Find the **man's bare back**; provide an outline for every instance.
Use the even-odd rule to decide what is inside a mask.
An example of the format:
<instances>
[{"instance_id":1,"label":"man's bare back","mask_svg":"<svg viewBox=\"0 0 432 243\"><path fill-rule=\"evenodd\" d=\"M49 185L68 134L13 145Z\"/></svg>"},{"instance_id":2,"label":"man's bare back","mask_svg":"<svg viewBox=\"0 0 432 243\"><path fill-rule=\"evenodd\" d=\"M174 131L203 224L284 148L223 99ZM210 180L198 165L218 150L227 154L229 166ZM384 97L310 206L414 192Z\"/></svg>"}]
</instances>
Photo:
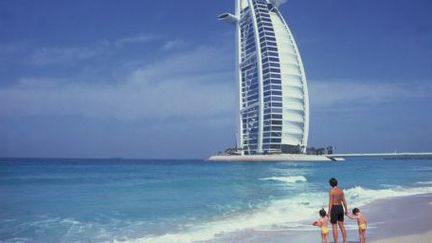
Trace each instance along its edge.
<instances>
[{"instance_id":1,"label":"man's bare back","mask_svg":"<svg viewBox=\"0 0 432 243\"><path fill-rule=\"evenodd\" d=\"M344 195L343 191L339 188L335 187L331 189L330 193L332 205L342 205L344 199Z\"/></svg>"}]
</instances>

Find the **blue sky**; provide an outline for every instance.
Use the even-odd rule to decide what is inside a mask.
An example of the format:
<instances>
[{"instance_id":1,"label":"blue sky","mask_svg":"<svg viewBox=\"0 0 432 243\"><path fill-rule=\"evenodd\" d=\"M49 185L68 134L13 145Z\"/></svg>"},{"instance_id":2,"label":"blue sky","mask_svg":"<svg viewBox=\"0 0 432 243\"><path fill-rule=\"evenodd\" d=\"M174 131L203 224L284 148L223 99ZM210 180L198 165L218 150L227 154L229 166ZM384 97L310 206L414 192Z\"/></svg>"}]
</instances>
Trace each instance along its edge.
<instances>
[{"instance_id":1,"label":"blue sky","mask_svg":"<svg viewBox=\"0 0 432 243\"><path fill-rule=\"evenodd\" d=\"M116 157L139 158L203 158L234 144L235 120L234 29L230 26L217 21L216 16L223 11L233 11L234 0L212 1L208 0L122 1L99 0L89 1L51 1L1 0L0 8L0 156L37 157ZM432 151L432 29L432 2L427 0L383 0L379 1L313 0L291 0L280 7L299 45L309 82L311 97L310 146L336 145L338 152Z\"/></svg>"}]
</instances>

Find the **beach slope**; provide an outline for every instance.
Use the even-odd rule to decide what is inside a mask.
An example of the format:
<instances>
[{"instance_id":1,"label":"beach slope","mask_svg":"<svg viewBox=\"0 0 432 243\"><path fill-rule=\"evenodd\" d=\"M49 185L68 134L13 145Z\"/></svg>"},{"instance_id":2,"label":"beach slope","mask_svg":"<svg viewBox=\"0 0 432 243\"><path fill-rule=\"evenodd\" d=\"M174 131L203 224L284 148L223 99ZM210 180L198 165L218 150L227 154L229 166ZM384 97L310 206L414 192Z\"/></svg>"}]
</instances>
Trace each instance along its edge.
<instances>
[{"instance_id":1,"label":"beach slope","mask_svg":"<svg viewBox=\"0 0 432 243\"><path fill-rule=\"evenodd\" d=\"M370 223L369 238L371 242L384 243L412 242L421 243L428 243L432 242L432 194L427 194L423 195L397 198L386 200L381 200L371 204L367 208L368 218Z\"/></svg>"}]
</instances>

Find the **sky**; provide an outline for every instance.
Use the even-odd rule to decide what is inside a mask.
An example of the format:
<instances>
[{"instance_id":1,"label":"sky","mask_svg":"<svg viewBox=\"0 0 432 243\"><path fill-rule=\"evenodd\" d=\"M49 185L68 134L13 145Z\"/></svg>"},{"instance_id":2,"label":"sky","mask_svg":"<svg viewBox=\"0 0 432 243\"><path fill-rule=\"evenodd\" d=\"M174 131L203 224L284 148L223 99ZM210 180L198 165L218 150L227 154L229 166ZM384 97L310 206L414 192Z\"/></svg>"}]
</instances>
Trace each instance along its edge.
<instances>
[{"instance_id":1,"label":"sky","mask_svg":"<svg viewBox=\"0 0 432 243\"><path fill-rule=\"evenodd\" d=\"M0 0L0 157L147 158L205 158L235 144L236 122L235 35L233 26L218 22L217 14L234 10L234 0L174 0L152 1L130 0L120 1L110 0L76 1L43 0L39 1L17 0ZM337 152L413 152L432 151L432 0L289 0L279 7L296 39L304 63L310 91L311 112L309 146L335 145Z\"/></svg>"}]
</instances>

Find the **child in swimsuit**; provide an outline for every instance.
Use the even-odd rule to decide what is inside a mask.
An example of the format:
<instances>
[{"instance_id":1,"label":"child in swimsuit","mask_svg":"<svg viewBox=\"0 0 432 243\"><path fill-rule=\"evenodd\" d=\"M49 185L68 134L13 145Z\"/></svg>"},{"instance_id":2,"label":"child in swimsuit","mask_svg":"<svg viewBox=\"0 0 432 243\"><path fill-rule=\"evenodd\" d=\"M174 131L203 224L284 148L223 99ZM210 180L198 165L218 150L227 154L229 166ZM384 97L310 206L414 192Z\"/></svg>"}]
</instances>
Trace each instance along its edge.
<instances>
[{"instance_id":1,"label":"child in swimsuit","mask_svg":"<svg viewBox=\"0 0 432 243\"><path fill-rule=\"evenodd\" d=\"M356 219L358 224L359 229L359 233L360 243L365 243L366 241L366 237L365 237L367 226L367 221L364 215L359 212L361 211L357 208L354 208L351 215L346 215L351 219Z\"/></svg>"},{"instance_id":2,"label":"child in swimsuit","mask_svg":"<svg viewBox=\"0 0 432 243\"><path fill-rule=\"evenodd\" d=\"M329 219L325 210L323 209L322 208L319 212L319 215L322 217L317 221L313 222L313 226L316 226L321 228L321 231L322 243L328 243L328 232L329 234L328 225Z\"/></svg>"}]
</instances>

